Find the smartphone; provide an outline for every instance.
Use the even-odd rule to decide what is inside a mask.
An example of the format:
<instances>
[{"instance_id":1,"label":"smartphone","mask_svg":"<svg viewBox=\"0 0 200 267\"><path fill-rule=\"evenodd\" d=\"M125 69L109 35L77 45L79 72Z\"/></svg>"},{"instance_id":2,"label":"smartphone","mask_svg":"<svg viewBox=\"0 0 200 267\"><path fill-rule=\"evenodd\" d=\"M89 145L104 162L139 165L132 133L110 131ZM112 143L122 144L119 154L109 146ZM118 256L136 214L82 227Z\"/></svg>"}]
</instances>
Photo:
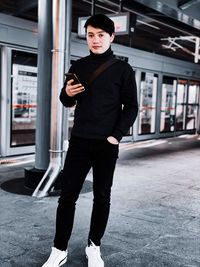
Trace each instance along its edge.
<instances>
[{"instance_id":1,"label":"smartphone","mask_svg":"<svg viewBox=\"0 0 200 267\"><path fill-rule=\"evenodd\" d=\"M75 73L66 73L65 75L68 79L69 80L73 79L74 80L72 84L73 85L77 84L81 84L81 83Z\"/></svg>"}]
</instances>

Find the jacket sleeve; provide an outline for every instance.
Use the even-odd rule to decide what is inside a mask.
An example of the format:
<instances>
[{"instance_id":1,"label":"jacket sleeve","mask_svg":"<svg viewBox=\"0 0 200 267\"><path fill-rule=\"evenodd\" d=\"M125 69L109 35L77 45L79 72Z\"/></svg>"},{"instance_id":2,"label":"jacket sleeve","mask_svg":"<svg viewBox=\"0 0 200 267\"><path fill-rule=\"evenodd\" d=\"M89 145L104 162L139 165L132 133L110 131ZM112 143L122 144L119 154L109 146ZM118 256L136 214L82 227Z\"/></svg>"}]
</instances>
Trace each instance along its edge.
<instances>
[{"instance_id":1,"label":"jacket sleeve","mask_svg":"<svg viewBox=\"0 0 200 267\"><path fill-rule=\"evenodd\" d=\"M133 71L131 66L129 64L129 69L124 74L121 91L121 99L122 107L119 119L112 134L112 136L116 138L119 142L121 140L124 135L126 135L129 129L133 124L137 116L138 111L137 90L135 79L135 75Z\"/></svg>"},{"instance_id":2,"label":"jacket sleeve","mask_svg":"<svg viewBox=\"0 0 200 267\"><path fill-rule=\"evenodd\" d=\"M62 104L66 107L71 107L75 105L76 105L76 98L75 96L73 97L68 96L65 89L67 85L68 79L66 78L62 89L61 90L60 96L59 98ZM74 73L72 72L74 72L74 68L73 65L72 65L69 70L68 72Z\"/></svg>"}]
</instances>

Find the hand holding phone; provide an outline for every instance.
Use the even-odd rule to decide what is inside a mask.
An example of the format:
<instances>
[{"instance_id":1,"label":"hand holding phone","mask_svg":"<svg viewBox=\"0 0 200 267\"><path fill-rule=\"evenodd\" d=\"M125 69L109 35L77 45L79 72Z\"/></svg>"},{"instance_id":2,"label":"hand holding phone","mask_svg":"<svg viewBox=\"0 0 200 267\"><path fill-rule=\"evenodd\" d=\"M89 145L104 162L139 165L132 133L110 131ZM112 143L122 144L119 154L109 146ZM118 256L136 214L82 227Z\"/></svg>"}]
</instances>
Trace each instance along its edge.
<instances>
[{"instance_id":1,"label":"hand holding phone","mask_svg":"<svg viewBox=\"0 0 200 267\"><path fill-rule=\"evenodd\" d=\"M71 97L75 96L75 95L84 91L85 89L80 82L78 78L75 73L68 73L64 74L66 75L69 81L68 82L66 88L66 93Z\"/></svg>"},{"instance_id":2,"label":"hand holding phone","mask_svg":"<svg viewBox=\"0 0 200 267\"><path fill-rule=\"evenodd\" d=\"M66 73L65 75L68 79L69 80L73 79L74 80L72 84L73 85L77 84L81 84L81 83L75 73Z\"/></svg>"}]
</instances>

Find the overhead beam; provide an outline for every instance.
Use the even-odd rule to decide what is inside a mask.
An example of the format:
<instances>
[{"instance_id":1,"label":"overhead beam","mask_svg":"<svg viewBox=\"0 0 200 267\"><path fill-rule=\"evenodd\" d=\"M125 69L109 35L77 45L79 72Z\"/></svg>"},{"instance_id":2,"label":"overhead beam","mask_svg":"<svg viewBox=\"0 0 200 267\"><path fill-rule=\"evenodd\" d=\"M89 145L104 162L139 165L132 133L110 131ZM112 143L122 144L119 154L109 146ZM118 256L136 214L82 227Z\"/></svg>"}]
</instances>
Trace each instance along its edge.
<instances>
[{"instance_id":1,"label":"overhead beam","mask_svg":"<svg viewBox=\"0 0 200 267\"><path fill-rule=\"evenodd\" d=\"M184 10L195 4L200 2L200 0L179 0L178 3L178 8L182 9L183 10Z\"/></svg>"},{"instance_id":2,"label":"overhead beam","mask_svg":"<svg viewBox=\"0 0 200 267\"><path fill-rule=\"evenodd\" d=\"M27 11L37 7L38 5L38 0L33 0L29 1L23 0L19 0L17 6L18 4L18 12L16 13L20 14Z\"/></svg>"}]
</instances>

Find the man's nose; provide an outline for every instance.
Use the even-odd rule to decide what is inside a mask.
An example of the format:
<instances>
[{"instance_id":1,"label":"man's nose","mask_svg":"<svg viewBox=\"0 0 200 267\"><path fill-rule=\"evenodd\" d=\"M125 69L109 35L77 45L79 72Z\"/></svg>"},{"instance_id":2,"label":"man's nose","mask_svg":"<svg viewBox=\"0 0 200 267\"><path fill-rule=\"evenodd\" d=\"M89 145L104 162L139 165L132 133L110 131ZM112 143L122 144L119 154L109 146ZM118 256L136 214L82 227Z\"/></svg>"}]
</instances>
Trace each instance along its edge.
<instances>
[{"instance_id":1,"label":"man's nose","mask_svg":"<svg viewBox=\"0 0 200 267\"><path fill-rule=\"evenodd\" d=\"M93 43L98 43L99 41L99 37L98 36L94 36L93 41Z\"/></svg>"}]
</instances>

